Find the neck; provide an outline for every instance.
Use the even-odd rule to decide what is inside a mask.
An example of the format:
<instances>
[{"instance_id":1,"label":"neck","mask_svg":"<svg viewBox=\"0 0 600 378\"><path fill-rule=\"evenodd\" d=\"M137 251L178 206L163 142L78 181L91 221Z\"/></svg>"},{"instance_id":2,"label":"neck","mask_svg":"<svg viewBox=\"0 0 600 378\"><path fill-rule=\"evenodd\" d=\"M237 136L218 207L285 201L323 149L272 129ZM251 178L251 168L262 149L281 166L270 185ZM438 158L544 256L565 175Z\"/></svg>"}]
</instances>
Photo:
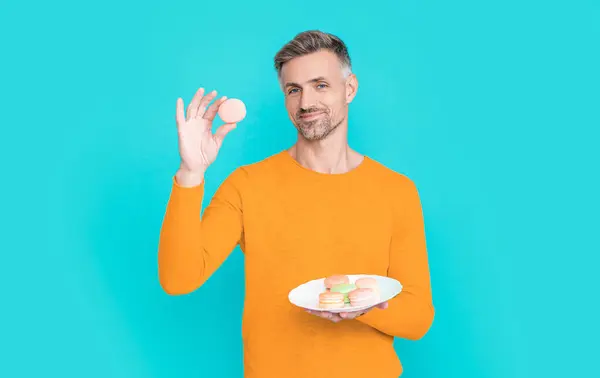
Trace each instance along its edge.
<instances>
[{"instance_id":1,"label":"neck","mask_svg":"<svg viewBox=\"0 0 600 378\"><path fill-rule=\"evenodd\" d=\"M320 173L338 174L347 172L357 167L362 161L363 157L349 147L347 139L347 127L340 125L329 135L325 139L318 141L310 141L305 139L299 135L297 142L288 150L290 154L298 163L307 168Z\"/></svg>"}]
</instances>

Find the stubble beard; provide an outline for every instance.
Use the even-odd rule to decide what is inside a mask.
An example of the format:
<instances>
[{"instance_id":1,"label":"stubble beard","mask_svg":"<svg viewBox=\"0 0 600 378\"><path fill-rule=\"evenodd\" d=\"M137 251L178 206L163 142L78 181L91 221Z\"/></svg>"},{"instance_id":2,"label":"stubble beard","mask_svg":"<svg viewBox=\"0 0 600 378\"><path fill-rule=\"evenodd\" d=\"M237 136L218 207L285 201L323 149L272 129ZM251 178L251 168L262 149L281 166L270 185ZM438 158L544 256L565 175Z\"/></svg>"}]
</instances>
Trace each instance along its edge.
<instances>
[{"instance_id":1,"label":"stubble beard","mask_svg":"<svg viewBox=\"0 0 600 378\"><path fill-rule=\"evenodd\" d=\"M322 118L310 121L305 121L299 120L296 125L297 130L301 134L303 138L309 141L319 141L324 139L328 137L332 132L336 130L339 125L343 122L343 118L338 121L334 123L328 114L325 114Z\"/></svg>"}]
</instances>

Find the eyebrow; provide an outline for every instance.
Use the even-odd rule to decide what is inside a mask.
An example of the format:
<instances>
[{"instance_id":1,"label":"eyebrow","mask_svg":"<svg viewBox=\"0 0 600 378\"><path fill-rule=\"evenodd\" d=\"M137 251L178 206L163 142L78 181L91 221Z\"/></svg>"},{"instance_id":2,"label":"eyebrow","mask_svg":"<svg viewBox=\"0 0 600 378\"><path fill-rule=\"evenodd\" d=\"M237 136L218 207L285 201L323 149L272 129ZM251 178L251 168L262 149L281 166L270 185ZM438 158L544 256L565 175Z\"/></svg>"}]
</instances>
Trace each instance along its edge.
<instances>
[{"instance_id":1,"label":"eyebrow","mask_svg":"<svg viewBox=\"0 0 600 378\"><path fill-rule=\"evenodd\" d=\"M321 81L327 81L325 77L321 76L320 77L314 78L307 81L306 83L313 83ZM293 82L287 82L285 85L285 87L294 86L300 87L301 85L297 83Z\"/></svg>"}]
</instances>

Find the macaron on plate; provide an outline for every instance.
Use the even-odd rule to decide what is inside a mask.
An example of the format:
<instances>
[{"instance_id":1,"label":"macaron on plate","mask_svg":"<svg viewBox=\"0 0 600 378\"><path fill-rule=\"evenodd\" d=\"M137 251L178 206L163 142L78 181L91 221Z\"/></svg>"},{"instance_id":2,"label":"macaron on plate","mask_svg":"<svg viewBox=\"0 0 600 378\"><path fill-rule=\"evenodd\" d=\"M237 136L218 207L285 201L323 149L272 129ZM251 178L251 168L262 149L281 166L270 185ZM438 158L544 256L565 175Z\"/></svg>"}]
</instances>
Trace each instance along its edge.
<instances>
[{"instance_id":1,"label":"macaron on plate","mask_svg":"<svg viewBox=\"0 0 600 378\"><path fill-rule=\"evenodd\" d=\"M334 275L309 281L300 285L289 292L288 298L291 303L301 308L319 311L328 311L337 313L359 311L379 304L388 301L398 295L403 290L400 282L392 278L383 276L363 274L355 275Z\"/></svg>"}]
</instances>

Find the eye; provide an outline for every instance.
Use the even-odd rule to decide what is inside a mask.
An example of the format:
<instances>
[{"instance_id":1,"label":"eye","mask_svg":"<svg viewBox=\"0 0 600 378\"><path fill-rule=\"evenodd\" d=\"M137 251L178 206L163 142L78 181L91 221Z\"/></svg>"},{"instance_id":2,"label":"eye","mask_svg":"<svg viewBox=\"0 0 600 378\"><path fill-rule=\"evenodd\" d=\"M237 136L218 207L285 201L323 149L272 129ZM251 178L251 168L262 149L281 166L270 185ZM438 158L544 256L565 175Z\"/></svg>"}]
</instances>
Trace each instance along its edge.
<instances>
[{"instance_id":1,"label":"eye","mask_svg":"<svg viewBox=\"0 0 600 378\"><path fill-rule=\"evenodd\" d=\"M291 89L286 93L291 94L295 91L297 91L297 89L295 88Z\"/></svg>"},{"instance_id":2,"label":"eye","mask_svg":"<svg viewBox=\"0 0 600 378\"><path fill-rule=\"evenodd\" d=\"M323 83L321 83L316 86L321 89L327 87L327 85Z\"/></svg>"}]
</instances>

